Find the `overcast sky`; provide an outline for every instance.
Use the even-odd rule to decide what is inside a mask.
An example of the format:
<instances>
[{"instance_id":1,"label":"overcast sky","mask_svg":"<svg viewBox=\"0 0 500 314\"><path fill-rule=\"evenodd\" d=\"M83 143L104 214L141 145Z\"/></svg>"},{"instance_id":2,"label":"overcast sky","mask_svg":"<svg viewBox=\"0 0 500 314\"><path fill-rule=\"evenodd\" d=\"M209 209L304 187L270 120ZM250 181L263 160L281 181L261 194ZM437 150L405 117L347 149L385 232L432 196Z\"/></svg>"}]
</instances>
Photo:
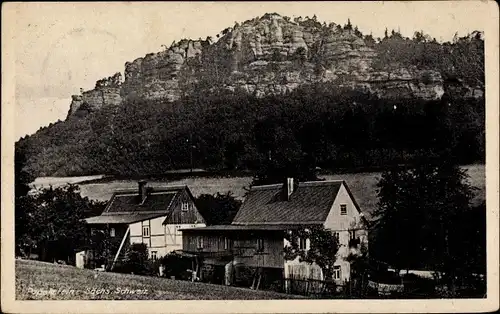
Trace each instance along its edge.
<instances>
[{"instance_id":1,"label":"overcast sky","mask_svg":"<svg viewBox=\"0 0 500 314\"><path fill-rule=\"evenodd\" d=\"M488 11L478 2L436 2L431 3L423 2L404 3L400 2L298 2L274 3L270 2L190 3L167 2L163 3L37 3L12 4L18 6L16 21L15 43L16 59L16 109L15 138L33 133L40 127L66 117L72 94L78 94L80 88L91 89L97 80L119 71L123 73L125 61L131 61L148 53L161 50L161 45L168 45L183 38L200 38L213 37L223 29L264 14L273 12L291 17L316 15L320 22L343 24L349 19L365 34L373 33L374 37L382 37L386 27L390 30L399 28L403 35L411 37L415 31L422 30L441 41L451 40L456 31L461 36L476 30L484 30L484 18Z\"/></svg>"}]
</instances>

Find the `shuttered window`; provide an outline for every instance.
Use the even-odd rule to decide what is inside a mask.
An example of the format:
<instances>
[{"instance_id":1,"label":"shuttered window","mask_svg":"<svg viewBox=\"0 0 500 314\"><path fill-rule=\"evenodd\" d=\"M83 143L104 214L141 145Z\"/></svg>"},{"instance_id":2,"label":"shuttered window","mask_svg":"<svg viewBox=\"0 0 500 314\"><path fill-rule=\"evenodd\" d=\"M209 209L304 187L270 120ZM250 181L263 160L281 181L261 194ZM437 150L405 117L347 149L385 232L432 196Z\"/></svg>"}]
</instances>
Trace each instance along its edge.
<instances>
[{"instance_id":1,"label":"shuttered window","mask_svg":"<svg viewBox=\"0 0 500 314\"><path fill-rule=\"evenodd\" d=\"M333 279L337 280L341 279L341 267L339 266L334 266Z\"/></svg>"},{"instance_id":2,"label":"shuttered window","mask_svg":"<svg viewBox=\"0 0 500 314\"><path fill-rule=\"evenodd\" d=\"M143 237L149 237L150 235L150 231L149 226L143 226L142 233Z\"/></svg>"},{"instance_id":3,"label":"shuttered window","mask_svg":"<svg viewBox=\"0 0 500 314\"><path fill-rule=\"evenodd\" d=\"M204 245L204 238L203 236L199 236L197 239L197 248L199 249L203 249Z\"/></svg>"},{"instance_id":4,"label":"shuttered window","mask_svg":"<svg viewBox=\"0 0 500 314\"><path fill-rule=\"evenodd\" d=\"M307 248L307 240L308 239L300 237L302 238L299 238L299 249L302 250L306 250Z\"/></svg>"},{"instance_id":5,"label":"shuttered window","mask_svg":"<svg viewBox=\"0 0 500 314\"><path fill-rule=\"evenodd\" d=\"M256 248L257 252L263 252L264 250L264 239L262 238L258 238L257 241L257 246Z\"/></svg>"},{"instance_id":6,"label":"shuttered window","mask_svg":"<svg viewBox=\"0 0 500 314\"><path fill-rule=\"evenodd\" d=\"M343 215L347 215L347 205L345 204L341 204L340 207L340 214Z\"/></svg>"}]
</instances>

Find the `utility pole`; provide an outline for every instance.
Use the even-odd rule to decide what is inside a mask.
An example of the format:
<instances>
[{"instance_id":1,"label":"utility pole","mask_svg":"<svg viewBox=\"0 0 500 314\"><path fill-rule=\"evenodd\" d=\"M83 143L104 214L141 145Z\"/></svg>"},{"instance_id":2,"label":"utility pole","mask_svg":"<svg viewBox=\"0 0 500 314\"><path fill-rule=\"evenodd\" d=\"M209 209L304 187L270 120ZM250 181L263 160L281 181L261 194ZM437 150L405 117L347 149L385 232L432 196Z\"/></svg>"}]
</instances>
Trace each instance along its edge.
<instances>
[{"instance_id":1,"label":"utility pole","mask_svg":"<svg viewBox=\"0 0 500 314\"><path fill-rule=\"evenodd\" d=\"M189 145L190 157L190 173L194 172L193 171L193 148L195 148L195 147L192 143L192 133L190 133L190 135L189 139L185 140L187 141Z\"/></svg>"}]
</instances>

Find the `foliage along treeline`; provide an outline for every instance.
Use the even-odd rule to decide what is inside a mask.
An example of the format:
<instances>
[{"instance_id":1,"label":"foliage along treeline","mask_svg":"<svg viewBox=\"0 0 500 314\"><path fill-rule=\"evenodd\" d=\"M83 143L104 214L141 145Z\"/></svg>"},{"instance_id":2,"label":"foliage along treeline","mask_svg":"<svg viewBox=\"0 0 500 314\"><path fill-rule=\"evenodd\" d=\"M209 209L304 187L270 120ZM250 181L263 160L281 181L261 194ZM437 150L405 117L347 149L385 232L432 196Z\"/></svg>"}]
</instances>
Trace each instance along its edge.
<instances>
[{"instance_id":1,"label":"foliage along treeline","mask_svg":"<svg viewBox=\"0 0 500 314\"><path fill-rule=\"evenodd\" d=\"M63 122L58 122L16 142L16 153L23 153L27 158L26 171L35 176L63 176L96 174L129 175L160 174L167 170L189 168L262 170L269 166L281 168L290 175L316 167L327 169L377 167L411 162L416 152L432 148L449 147L460 163L480 162L484 160L484 99L452 99L445 95L441 100L429 101L415 99L395 100L382 100L370 94L349 89L336 88L329 84L315 84L301 87L287 95L258 98L241 91L218 91L185 98L175 103L133 101L118 108L105 108L81 118L73 117ZM441 140L444 133L450 133L451 140Z\"/></svg>"},{"instance_id":2,"label":"foliage along treeline","mask_svg":"<svg viewBox=\"0 0 500 314\"><path fill-rule=\"evenodd\" d=\"M371 229L370 256L376 260L381 260L390 265L397 271L415 269L434 271L438 281L448 286L448 296L466 295L472 293L476 295L485 293L486 253L486 208L485 203L473 205L472 200L475 188L470 185L466 171L460 168L445 151L436 159L432 160L424 155L419 157L418 163L412 167L394 167L384 172L378 183L378 208L374 214Z\"/></svg>"}]
</instances>

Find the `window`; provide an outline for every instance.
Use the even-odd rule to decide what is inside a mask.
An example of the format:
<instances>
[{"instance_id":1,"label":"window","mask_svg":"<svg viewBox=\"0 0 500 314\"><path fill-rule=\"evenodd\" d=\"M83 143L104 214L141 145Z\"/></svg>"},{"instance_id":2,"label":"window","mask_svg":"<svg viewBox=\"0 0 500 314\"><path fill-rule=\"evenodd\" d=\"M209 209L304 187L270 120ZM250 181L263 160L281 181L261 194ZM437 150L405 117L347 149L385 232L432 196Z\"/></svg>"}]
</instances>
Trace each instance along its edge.
<instances>
[{"instance_id":1,"label":"window","mask_svg":"<svg viewBox=\"0 0 500 314\"><path fill-rule=\"evenodd\" d=\"M189 204L187 202L183 202L185 203L182 203L181 210L184 212L188 211L189 207Z\"/></svg>"},{"instance_id":2,"label":"window","mask_svg":"<svg viewBox=\"0 0 500 314\"><path fill-rule=\"evenodd\" d=\"M231 240L229 238L225 237L224 238L224 250L229 250L231 246Z\"/></svg>"},{"instance_id":3,"label":"window","mask_svg":"<svg viewBox=\"0 0 500 314\"><path fill-rule=\"evenodd\" d=\"M203 249L204 245L204 241L203 236L199 236L197 239L197 248L199 249Z\"/></svg>"},{"instance_id":4,"label":"window","mask_svg":"<svg viewBox=\"0 0 500 314\"><path fill-rule=\"evenodd\" d=\"M340 214L343 215L347 215L347 205L345 204L341 204L340 207Z\"/></svg>"},{"instance_id":5,"label":"window","mask_svg":"<svg viewBox=\"0 0 500 314\"><path fill-rule=\"evenodd\" d=\"M142 233L143 237L149 237L150 235L150 231L149 226L143 226Z\"/></svg>"},{"instance_id":6,"label":"window","mask_svg":"<svg viewBox=\"0 0 500 314\"><path fill-rule=\"evenodd\" d=\"M157 251L151 251L151 259L153 260L157 260Z\"/></svg>"},{"instance_id":7,"label":"window","mask_svg":"<svg viewBox=\"0 0 500 314\"><path fill-rule=\"evenodd\" d=\"M258 238L257 241L257 249L256 247L257 252L263 252L264 250L264 239L262 238Z\"/></svg>"},{"instance_id":8,"label":"window","mask_svg":"<svg viewBox=\"0 0 500 314\"><path fill-rule=\"evenodd\" d=\"M302 250L306 250L306 238L301 238L303 237L299 238L299 249Z\"/></svg>"},{"instance_id":9,"label":"window","mask_svg":"<svg viewBox=\"0 0 500 314\"><path fill-rule=\"evenodd\" d=\"M339 233L338 232L334 232L333 235L336 239L337 241L338 243L339 241Z\"/></svg>"},{"instance_id":10,"label":"window","mask_svg":"<svg viewBox=\"0 0 500 314\"><path fill-rule=\"evenodd\" d=\"M115 229L114 228L110 228L110 237L115 237Z\"/></svg>"},{"instance_id":11,"label":"window","mask_svg":"<svg viewBox=\"0 0 500 314\"><path fill-rule=\"evenodd\" d=\"M339 266L334 266L333 277L333 279L337 280L341 279L341 267Z\"/></svg>"},{"instance_id":12,"label":"window","mask_svg":"<svg viewBox=\"0 0 500 314\"><path fill-rule=\"evenodd\" d=\"M354 240L356 237L355 230L349 230L349 238L350 240Z\"/></svg>"}]
</instances>

